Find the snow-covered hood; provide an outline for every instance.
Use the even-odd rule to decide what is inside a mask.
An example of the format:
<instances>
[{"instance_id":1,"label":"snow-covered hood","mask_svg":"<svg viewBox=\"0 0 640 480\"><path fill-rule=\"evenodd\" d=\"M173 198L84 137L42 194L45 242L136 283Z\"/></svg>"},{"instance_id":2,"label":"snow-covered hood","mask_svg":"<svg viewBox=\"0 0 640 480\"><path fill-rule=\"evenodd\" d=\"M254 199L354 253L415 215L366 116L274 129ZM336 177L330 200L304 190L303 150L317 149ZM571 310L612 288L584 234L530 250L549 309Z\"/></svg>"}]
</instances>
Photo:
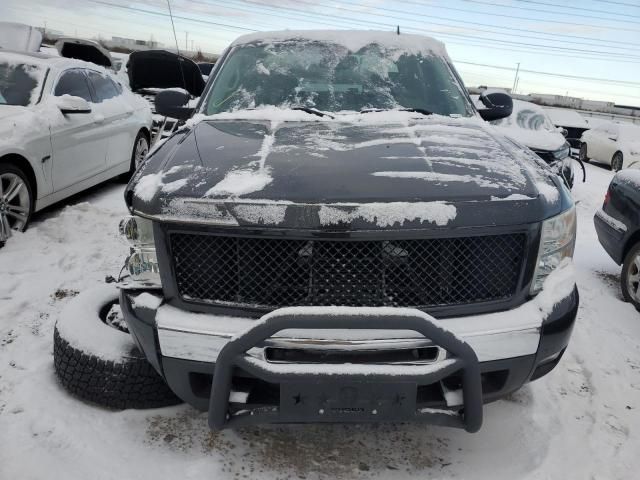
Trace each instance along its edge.
<instances>
[{"instance_id":1,"label":"snow-covered hood","mask_svg":"<svg viewBox=\"0 0 640 480\"><path fill-rule=\"evenodd\" d=\"M223 203L238 205L262 205L264 212L278 210L277 218L283 223L286 204L314 210L325 208L305 220L312 227L343 223L355 224L360 216L381 227L423 225L425 217L432 226L446 226L461 218L460 205L465 204L466 224L479 222L470 212L480 213L482 204L491 203L501 211L515 208L513 204L535 204L536 208L522 209L518 218L496 215L494 222L521 223L530 215L539 218L547 207L559 208L561 194L536 156L496 133L495 129L479 120L438 117L405 118L403 122L361 123L334 121L271 122L255 120L231 120L223 116L199 122L187 133L173 137L154 154L129 186L133 209L151 215L161 215L168 219L184 216L206 217L219 214L213 206ZM375 212L381 208L389 215L383 222ZM263 214L261 223L269 223Z\"/></svg>"},{"instance_id":2,"label":"snow-covered hood","mask_svg":"<svg viewBox=\"0 0 640 480\"><path fill-rule=\"evenodd\" d=\"M561 149L567 141L560 131L536 130L531 130L510 126L512 127L494 126L504 135L534 150L551 151L555 151Z\"/></svg>"}]
</instances>

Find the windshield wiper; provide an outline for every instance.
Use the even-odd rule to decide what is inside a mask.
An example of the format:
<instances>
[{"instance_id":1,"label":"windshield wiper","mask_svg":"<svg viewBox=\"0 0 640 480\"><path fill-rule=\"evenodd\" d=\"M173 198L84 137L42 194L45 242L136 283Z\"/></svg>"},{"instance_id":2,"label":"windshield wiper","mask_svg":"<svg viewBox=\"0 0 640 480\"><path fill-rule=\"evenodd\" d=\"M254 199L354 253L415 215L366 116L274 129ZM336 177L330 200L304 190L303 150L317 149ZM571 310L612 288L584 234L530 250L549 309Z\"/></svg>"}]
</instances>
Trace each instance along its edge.
<instances>
[{"instance_id":1,"label":"windshield wiper","mask_svg":"<svg viewBox=\"0 0 640 480\"><path fill-rule=\"evenodd\" d=\"M411 107L413 108L401 108L400 111L404 111L411 112L419 113L423 115L433 115L433 112L425 109L419 108L415 108Z\"/></svg>"},{"instance_id":2,"label":"windshield wiper","mask_svg":"<svg viewBox=\"0 0 640 480\"><path fill-rule=\"evenodd\" d=\"M293 110L303 111L307 113L323 117L327 116L333 119L334 118L332 115L310 107L300 106L290 108Z\"/></svg>"},{"instance_id":3,"label":"windshield wiper","mask_svg":"<svg viewBox=\"0 0 640 480\"><path fill-rule=\"evenodd\" d=\"M360 113L370 113L377 112L390 111L394 110L419 113L423 115L433 115L434 113L428 110L420 108L416 108L410 107L411 108L389 109L369 108L360 110Z\"/></svg>"}]
</instances>

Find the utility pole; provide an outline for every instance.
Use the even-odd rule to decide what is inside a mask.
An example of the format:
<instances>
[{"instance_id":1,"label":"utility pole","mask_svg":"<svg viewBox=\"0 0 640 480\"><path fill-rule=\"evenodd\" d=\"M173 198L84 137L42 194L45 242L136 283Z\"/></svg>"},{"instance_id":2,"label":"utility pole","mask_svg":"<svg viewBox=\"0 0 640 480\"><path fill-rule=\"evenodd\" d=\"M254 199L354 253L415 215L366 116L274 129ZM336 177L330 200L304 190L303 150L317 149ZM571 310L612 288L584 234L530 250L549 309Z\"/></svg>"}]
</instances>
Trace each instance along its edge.
<instances>
[{"instance_id":1,"label":"utility pole","mask_svg":"<svg viewBox=\"0 0 640 480\"><path fill-rule=\"evenodd\" d=\"M188 50L188 37L189 33L187 30L185 33L185 50Z\"/></svg>"},{"instance_id":2,"label":"utility pole","mask_svg":"<svg viewBox=\"0 0 640 480\"><path fill-rule=\"evenodd\" d=\"M516 86L517 84L520 62L518 62L517 65L516 74L515 72L514 82L512 90L512 93L515 93Z\"/></svg>"}]
</instances>

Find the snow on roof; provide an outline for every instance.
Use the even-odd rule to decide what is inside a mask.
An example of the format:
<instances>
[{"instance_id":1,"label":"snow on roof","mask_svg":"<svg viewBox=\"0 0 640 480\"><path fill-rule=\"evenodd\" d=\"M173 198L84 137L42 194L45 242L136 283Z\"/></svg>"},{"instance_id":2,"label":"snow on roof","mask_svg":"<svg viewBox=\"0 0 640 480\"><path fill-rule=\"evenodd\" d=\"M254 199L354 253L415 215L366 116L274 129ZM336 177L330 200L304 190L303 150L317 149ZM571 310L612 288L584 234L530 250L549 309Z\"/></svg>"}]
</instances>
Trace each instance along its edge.
<instances>
[{"instance_id":1,"label":"snow on roof","mask_svg":"<svg viewBox=\"0 0 640 480\"><path fill-rule=\"evenodd\" d=\"M7 62L14 64L29 64L43 66L54 66L61 69L68 67L79 67L91 69L105 73L110 73L106 69L96 64L76 59L63 57L40 52L24 52L18 51L0 50L0 62Z\"/></svg>"},{"instance_id":2,"label":"snow on roof","mask_svg":"<svg viewBox=\"0 0 640 480\"><path fill-rule=\"evenodd\" d=\"M562 127L589 128L588 124L584 118L577 111L563 108L551 108L545 107L544 109L551 119L554 125Z\"/></svg>"},{"instance_id":3,"label":"snow on roof","mask_svg":"<svg viewBox=\"0 0 640 480\"><path fill-rule=\"evenodd\" d=\"M443 43L430 37L419 35L408 34L385 31L329 30L284 30L286 31L260 32L244 35L233 41L232 46L258 42L263 43L279 42L296 39L315 41L323 41L337 44L343 46L352 52L356 52L366 45L377 44L393 50L398 50L411 54L425 53L446 57L447 53Z\"/></svg>"}]
</instances>

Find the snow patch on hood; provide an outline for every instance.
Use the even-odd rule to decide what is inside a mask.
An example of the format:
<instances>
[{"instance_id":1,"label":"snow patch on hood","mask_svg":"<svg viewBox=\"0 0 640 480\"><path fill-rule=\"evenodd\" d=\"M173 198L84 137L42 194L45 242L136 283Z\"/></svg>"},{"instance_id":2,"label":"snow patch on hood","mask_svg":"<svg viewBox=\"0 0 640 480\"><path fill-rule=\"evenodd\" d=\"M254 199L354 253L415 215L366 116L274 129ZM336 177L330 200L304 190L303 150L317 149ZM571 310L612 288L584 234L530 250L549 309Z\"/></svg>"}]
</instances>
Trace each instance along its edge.
<instances>
[{"instance_id":1,"label":"snow patch on hood","mask_svg":"<svg viewBox=\"0 0 640 480\"><path fill-rule=\"evenodd\" d=\"M273 181L268 168L261 168L257 170L245 169L235 170L228 173L223 180L222 180L205 193L205 197L224 196L230 196L232 197L244 195L262 190L265 187Z\"/></svg>"},{"instance_id":2,"label":"snow patch on hood","mask_svg":"<svg viewBox=\"0 0 640 480\"><path fill-rule=\"evenodd\" d=\"M434 223L439 226L444 226L456 218L457 211L455 206L439 201L432 202L400 202L357 204L322 205L319 211L320 223L324 225L333 225L341 223L348 223L360 218L376 224L380 227L390 227L397 223L401 225L408 221L418 221Z\"/></svg>"},{"instance_id":3,"label":"snow patch on hood","mask_svg":"<svg viewBox=\"0 0 640 480\"><path fill-rule=\"evenodd\" d=\"M462 182L464 183L473 182L484 187L491 188L499 188L499 185L489 179L480 176L448 174L426 171L383 171L371 173L374 176L396 178L405 178L420 179L432 182L437 182L445 184L453 182Z\"/></svg>"},{"instance_id":4,"label":"snow patch on hood","mask_svg":"<svg viewBox=\"0 0 640 480\"><path fill-rule=\"evenodd\" d=\"M143 201L147 202L151 202L157 193L161 191L165 193L173 193L186 186L190 182L190 177L179 179L165 184L164 179L168 176L190 167L182 166L177 166L165 171L161 171L157 173L144 175L137 180L134 190L136 196Z\"/></svg>"}]
</instances>

